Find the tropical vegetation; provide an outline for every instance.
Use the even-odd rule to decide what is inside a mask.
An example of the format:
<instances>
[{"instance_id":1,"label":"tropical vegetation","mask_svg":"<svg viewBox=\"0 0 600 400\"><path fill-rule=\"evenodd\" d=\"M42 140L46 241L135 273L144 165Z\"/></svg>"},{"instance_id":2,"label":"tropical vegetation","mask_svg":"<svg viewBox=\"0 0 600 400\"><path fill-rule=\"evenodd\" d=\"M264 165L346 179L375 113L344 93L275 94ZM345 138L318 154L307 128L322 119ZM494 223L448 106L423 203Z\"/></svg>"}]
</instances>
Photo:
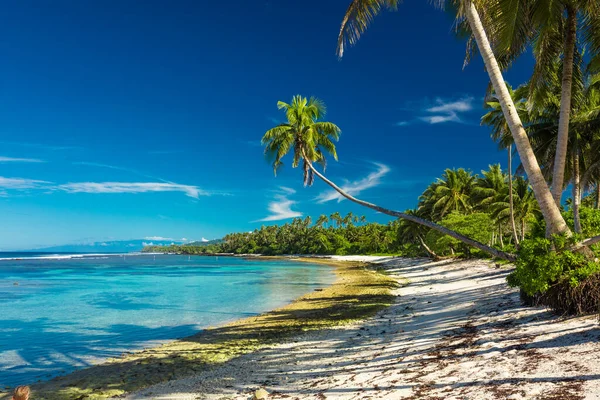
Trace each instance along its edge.
<instances>
[{"instance_id":1,"label":"tropical vegetation","mask_svg":"<svg viewBox=\"0 0 600 400\"><path fill-rule=\"evenodd\" d=\"M482 119L483 124L491 127L491 135L508 154L509 162L508 174L495 165L478 176L463 169L449 169L425 190L415 210L396 211L356 198L324 176L327 154L337 160L336 142L342 133L338 126L325 120L325 104L319 99L294 96L290 103L278 102L278 108L285 111L287 120L263 134L262 143L276 173L287 153L292 153L292 167L302 166L304 184L310 187L317 176L346 199L394 218L386 227L371 224L334 227L330 230L345 229L330 236L323 222L312 227L309 220L297 220L278 228L265 227L257 232L228 237L224 243L239 243L228 250L273 254L307 252L315 253L400 251L402 245L435 257L451 255L486 255L514 262L517 268L509 280L528 296L542 300L547 293L554 293L553 299L546 299L546 304L568 303L577 296L579 304L600 304L600 291L596 300L584 299L585 294L572 292L571 287L600 287L588 282L600 280L597 245L600 241L600 231L597 226L600 198L600 8L596 0L436 0L434 4L454 10L459 34L467 38L467 62L478 51L491 81L486 96L486 114ZM398 8L399 0L352 0L342 20L337 51L341 59L348 45L355 44L381 10ZM529 81L513 90L504 80L502 73L528 49L532 50L537 62ZM348 232L355 230L367 233L377 245L370 246ZM573 188L566 209L561 200L567 184ZM518 176L513 177L513 145L519 158ZM299 235L293 241L285 235L276 236L290 229ZM259 236L268 236L271 242L256 242ZM563 300L567 292L571 300Z\"/></svg>"}]
</instances>

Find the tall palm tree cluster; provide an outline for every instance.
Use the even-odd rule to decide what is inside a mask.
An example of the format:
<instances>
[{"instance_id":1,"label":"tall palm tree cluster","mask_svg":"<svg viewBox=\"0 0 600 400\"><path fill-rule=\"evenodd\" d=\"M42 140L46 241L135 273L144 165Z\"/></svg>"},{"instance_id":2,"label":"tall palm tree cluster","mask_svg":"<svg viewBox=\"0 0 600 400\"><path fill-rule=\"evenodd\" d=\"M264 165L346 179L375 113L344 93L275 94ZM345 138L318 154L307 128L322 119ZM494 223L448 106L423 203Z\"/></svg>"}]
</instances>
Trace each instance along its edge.
<instances>
[{"instance_id":1,"label":"tall palm tree cluster","mask_svg":"<svg viewBox=\"0 0 600 400\"><path fill-rule=\"evenodd\" d=\"M528 183L521 175L512 180L509 174L503 172L500 165L491 165L488 171L481 171L481 176L475 175L464 169L448 169L444 172L443 176L429 186L420 197L418 208L412 212L422 217L434 221L448 227L453 227L452 221L456 224L456 214L467 216L477 214L488 214L488 222L483 226L479 225L475 234L485 239L489 245L503 249L507 244L516 249L529 230L529 225L535 222L540 214L538 204ZM415 227L414 223L403 221L400 224ZM455 248L448 248L446 252L454 252ZM429 246L436 247L433 242Z\"/></svg>"},{"instance_id":2,"label":"tall palm tree cluster","mask_svg":"<svg viewBox=\"0 0 600 400\"><path fill-rule=\"evenodd\" d=\"M598 85L600 70L600 2L594 0L434 0L433 3L456 13L457 32L467 39L467 63L477 51L481 56L490 80L487 103L491 111L483 122L495 128L493 133L508 150L511 163L513 144L519 157L521 171L527 178L524 188L530 185L545 228L545 238L525 247L517 254L498 249L482 237L458 228L467 224L456 219L457 212L473 212L464 184L475 178L463 171L446 172L445 185L434 186L423 198L423 206L412 212L395 211L354 197L325 177L313 164L325 164L325 152L338 159L333 142L339 138L339 127L322 122L323 109L319 101L295 97L292 104L278 103L286 111L288 122L270 130L263 136L266 153L272 157L275 170L280 167L283 156L291 150L294 154L292 166L303 165L305 185L310 185L316 175L346 199L379 212L434 231L493 256L516 262L518 275L529 280L537 280L539 269L569 261L562 276L558 274L539 287L554 285L580 266L594 264L588 271L600 270L591 246L600 242L600 234L586 239L572 233L583 232L580 212L582 192L593 187L599 200L598 176L600 172L598 126L600 122L598 104ZM338 38L337 56L342 57L348 45L356 44L375 17L384 9L395 10L400 0L352 0L343 18ZM535 55L536 63L525 89L512 91L502 75L518 57L530 50ZM471 193L489 206L500 203L492 193L504 179L491 170L481 178L487 182ZM523 241L525 227L518 228L515 198L516 187L508 176L508 211L513 242ZM562 210L562 197L568 182L572 187L573 226L569 226ZM499 226L507 211L486 213ZM447 227L451 214L455 230ZM504 241L504 236L500 227L497 239ZM485 222L485 216L477 215L479 223ZM539 252L545 256L527 257ZM417 232L416 239L422 238L421 232Z\"/></svg>"}]
</instances>

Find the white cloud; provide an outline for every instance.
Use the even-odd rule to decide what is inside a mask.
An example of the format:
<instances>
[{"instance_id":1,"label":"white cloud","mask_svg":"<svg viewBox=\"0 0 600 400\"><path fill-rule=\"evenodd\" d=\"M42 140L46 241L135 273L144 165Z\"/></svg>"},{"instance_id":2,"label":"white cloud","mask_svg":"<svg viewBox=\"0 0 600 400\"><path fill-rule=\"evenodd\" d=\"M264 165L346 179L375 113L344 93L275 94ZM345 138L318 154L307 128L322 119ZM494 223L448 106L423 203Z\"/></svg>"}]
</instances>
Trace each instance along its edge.
<instances>
[{"instance_id":1,"label":"white cloud","mask_svg":"<svg viewBox=\"0 0 600 400\"><path fill-rule=\"evenodd\" d=\"M381 184L381 179L390 172L390 168L386 165L381 163L374 163L377 168L377 170L371 173L366 177L353 182L348 182L340 187L348 194L355 196L366 190L377 186ZM339 193L333 190L329 190L320 194L316 199L318 203L323 203L335 200L339 202L345 199Z\"/></svg>"},{"instance_id":2,"label":"white cloud","mask_svg":"<svg viewBox=\"0 0 600 400\"><path fill-rule=\"evenodd\" d=\"M18 158L10 157L0 156L0 163L16 162L25 163L44 163L45 161L39 159L27 158Z\"/></svg>"},{"instance_id":3,"label":"white cloud","mask_svg":"<svg viewBox=\"0 0 600 400\"><path fill-rule=\"evenodd\" d=\"M445 115L439 115L420 117L419 119L430 124L436 124L448 122L460 122L460 119L456 113L453 112Z\"/></svg>"},{"instance_id":4,"label":"white cloud","mask_svg":"<svg viewBox=\"0 0 600 400\"><path fill-rule=\"evenodd\" d=\"M416 110L421 115L412 120L401 121L395 124L395 126L400 127L408 126L415 122L422 122L433 125L451 122L458 123L466 123L463 118L463 114L467 113L473 110L474 97L470 96L465 96L458 99L449 99L437 98L432 106L431 102L426 106Z\"/></svg>"},{"instance_id":5,"label":"white cloud","mask_svg":"<svg viewBox=\"0 0 600 400\"><path fill-rule=\"evenodd\" d=\"M176 239L166 237L156 236L150 236L143 238L146 240L161 241L161 240L166 241L172 241Z\"/></svg>"},{"instance_id":6,"label":"white cloud","mask_svg":"<svg viewBox=\"0 0 600 400\"><path fill-rule=\"evenodd\" d=\"M71 193L136 193L159 192L184 192L187 196L198 199L201 196L210 195L196 186L178 184L174 183L154 182L133 182L129 183L125 182L82 182L80 183L70 183L57 186L58 189Z\"/></svg>"},{"instance_id":7,"label":"white cloud","mask_svg":"<svg viewBox=\"0 0 600 400\"><path fill-rule=\"evenodd\" d=\"M209 242L209 240L204 238L203 236L200 241L205 243L208 242Z\"/></svg>"},{"instance_id":8,"label":"white cloud","mask_svg":"<svg viewBox=\"0 0 600 400\"><path fill-rule=\"evenodd\" d=\"M20 178L8 178L0 176L0 188L5 189L19 190L43 188L46 185L51 183L49 182L40 180L36 180Z\"/></svg>"},{"instance_id":9,"label":"white cloud","mask_svg":"<svg viewBox=\"0 0 600 400\"><path fill-rule=\"evenodd\" d=\"M297 192L295 190L290 188L281 186L280 191L284 193L275 194L275 200L268 204L268 208L270 215L257 221L264 222L271 221L275 221L300 217L303 215L302 213L292 210L292 206L297 203L287 197Z\"/></svg>"},{"instance_id":10,"label":"white cloud","mask_svg":"<svg viewBox=\"0 0 600 400\"><path fill-rule=\"evenodd\" d=\"M427 109L428 112L435 113L444 113L463 112L467 112L473 109L473 104L474 97L468 96L458 100L450 101L444 100L440 98L436 99L436 106L431 107Z\"/></svg>"},{"instance_id":11,"label":"white cloud","mask_svg":"<svg viewBox=\"0 0 600 400\"><path fill-rule=\"evenodd\" d=\"M279 186L280 190L281 190L287 194L291 195L296 193L296 190L293 189L288 187L283 186Z\"/></svg>"}]
</instances>

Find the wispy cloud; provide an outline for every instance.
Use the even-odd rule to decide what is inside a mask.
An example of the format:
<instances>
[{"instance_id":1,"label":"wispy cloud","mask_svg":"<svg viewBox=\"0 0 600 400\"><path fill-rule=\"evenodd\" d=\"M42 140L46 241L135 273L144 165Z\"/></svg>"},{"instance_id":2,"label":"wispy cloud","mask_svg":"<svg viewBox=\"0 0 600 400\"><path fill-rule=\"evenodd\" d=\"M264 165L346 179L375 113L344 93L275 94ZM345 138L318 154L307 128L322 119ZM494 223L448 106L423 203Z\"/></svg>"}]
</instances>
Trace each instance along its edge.
<instances>
[{"instance_id":1,"label":"wispy cloud","mask_svg":"<svg viewBox=\"0 0 600 400\"><path fill-rule=\"evenodd\" d=\"M1 144L15 146L32 148L36 148L46 150L58 151L63 150L70 150L83 149L79 146L67 146L53 145L38 143L21 142L9 141L0 141Z\"/></svg>"},{"instance_id":2,"label":"wispy cloud","mask_svg":"<svg viewBox=\"0 0 600 400\"><path fill-rule=\"evenodd\" d=\"M181 192L190 197L197 199L201 196L206 196L210 195L196 186L172 183L156 182L133 182L129 183L125 182L82 182L78 183L68 183L57 186L58 189L70 193L137 193L160 192Z\"/></svg>"},{"instance_id":3,"label":"wispy cloud","mask_svg":"<svg viewBox=\"0 0 600 400\"><path fill-rule=\"evenodd\" d=\"M383 177L389 173L390 169L387 165L380 163L373 163L377 168L376 170L365 177L356 181L348 182L341 187L344 191L351 195L355 196L366 190L380 185ZM339 193L333 190L329 190L320 194L316 199L318 203L323 203L335 200L339 202L345 199Z\"/></svg>"},{"instance_id":4,"label":"wispy cloud","mask_svg":"<svg viewBox=\"0 0 600 400\"><path fill-rule=\"evenodd\" d=\"M143 238L146 240L148 240L161 241L159 240L172 241L177 239L167 237L157 236L150 236Z\"/></svg>"},{"instance_id":5,"label":"wispy cloud","mask_svg":"<svg viewBox=\"0 0 600 400\"><path fill-rule=\"evenodd\" d=\"M23 178L9 178L0 176L0 188L10 190L18 190L37 189L46 188L51 182L44 181L40 180L27 179Z\"/></svg>"},{"instance_id":6,"label":"wispy cloud","mask_svg":"<svg viewBox=\"0 0 600 400\"><path fill-rule=\"evenodd\" d=\"M276 194L274 200L268 204L268 209L271 215L254 222L262 222L275 221L300 217L303 215L302 213L292 210L292 206L298 202L289 199L290 196L297 192L293 189L283 186L279 188L279 193Z\"/></svg>"},{"instance_id":7,"label":"wispy cloud","mask_svg":"<svg viewBox=\"0 0 600 400\"><path fill-rule=\"evenodd\" d=\"M450 99L436 98L433 104L429 103L427 105L416 110L408 110L422 114L411 120L404 120L396 123L395 126L400 127L404 127L419 122L433 125L451 122L458 123L468 123L465 119L465 115L474 109L473 103L475 98L471 96L466 96L456 99Z\"/></svg>"},{"instance_id":8,"label":"wispy cloud","mask_svg":"<svg viewBox=\"0 0 600 400\"><path fill-rule=\"evenodd\" d=\"M14 162L19 163L43 163L46 161L41 160L41 159L27 158L20 158L10 157L0 156L0 163L10 163Z\"/></svg>"},{"instance_id":9,"label":"wispy cloud","mask_svg":"<svg viewBox=\"0 0 600 400\"><path fill-rule=\"evenodd\" d=\"M454 101L450 101L444 100L440 98L436 99L436 105L426 110L433 113L440 113L465 112L473 110L473 104L474 97L468 96Z\"/></svg>"},{"instance_id":10,"label":"wispy cloud","mask_svg":"<svg viewBox=\"0 0 600 400\"><path fill-rule=\"evenodd\" d=\"M188 240L187 238L183 238L179 239L167 237L157 236L147 236L149 237L145 237L144 240L159 241L170 241L183 242L187 242Z\"/></svg>"}]
</instances>

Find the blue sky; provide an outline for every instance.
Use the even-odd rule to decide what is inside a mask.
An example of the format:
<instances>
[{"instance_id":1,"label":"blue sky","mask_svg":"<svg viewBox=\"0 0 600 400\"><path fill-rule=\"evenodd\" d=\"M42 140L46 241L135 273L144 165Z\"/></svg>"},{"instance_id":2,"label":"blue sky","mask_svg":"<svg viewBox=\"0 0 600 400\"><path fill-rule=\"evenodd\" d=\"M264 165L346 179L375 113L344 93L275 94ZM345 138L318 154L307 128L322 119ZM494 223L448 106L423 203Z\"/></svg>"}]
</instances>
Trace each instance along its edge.
<instances>
[{"instance_id":1,"label":"blue sky","mask_svg":"<svg viewBox=\"0 0 600 400\"><path fill-rule=\"evenodd\" d=\"M263 133L283 118L276 106L278 100L289 101L294 94L319 97L328 104L327 118L343 129L338 148L340 163L330 162L326 173L361 198L395 209L414 207L421 191L447 167L465 167L477 172L495 162L505 163L506 157L489 138L489 129L479 126L483 99L488 80L479 57L463 70L464 42L454 36L451 16L419 0L407 0L399 12L382 14L356 47L352 47L341 62L335 56L336 37L348 0L308 0L300 3L288 0L208 2L198 1L35 1L7 2L0 17L0 80L0 249L9 250L68 243L152 237L199 239L220 237L228 232L250 230L266 223L285 223L289 217L352 212L366 215L370 221L387 222L388 218L339 199L319 180L312 188L302 188L302 172L285 166L276 179L258 144ZM533 61L526 57L505 76L514 85L526 80Z\"/></svg>"}]
</instances>

